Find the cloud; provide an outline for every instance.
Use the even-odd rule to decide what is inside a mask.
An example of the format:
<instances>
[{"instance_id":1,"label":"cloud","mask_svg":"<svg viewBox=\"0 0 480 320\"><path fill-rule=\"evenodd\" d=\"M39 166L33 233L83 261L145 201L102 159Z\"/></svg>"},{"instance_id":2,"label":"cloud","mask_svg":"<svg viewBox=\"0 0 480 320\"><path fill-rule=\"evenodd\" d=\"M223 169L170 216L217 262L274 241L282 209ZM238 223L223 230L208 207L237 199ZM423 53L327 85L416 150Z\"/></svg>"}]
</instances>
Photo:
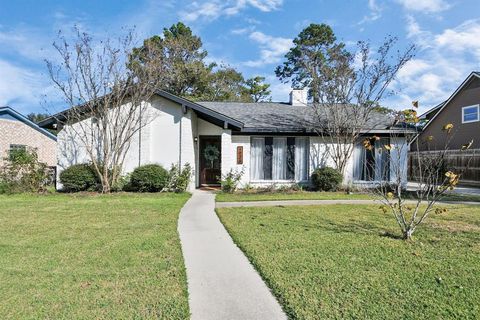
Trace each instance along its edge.
<instances>
[{"instance_id":1,"label":"cloud","mask_svg":"<svg viewBox=\"0 0 480 320\"><path fill-rule=\"evenodd\" d=\"M33 29L21 28L15 28L17 29L5 30L0 30L0 53L18 55L31 60L41 61L45 58L51 56L53 53L53 49L46 36L38 31Z\"/></svg>"},{"instance_id":2,"label":"cloud","mask_svg":"<svg viewBox=\"0 0 480 320\"><path fill-rule=\"evenodd\" d=\"M249 26L251 27L239 28L231 30L231 33L235 35L240 35L252 32L256 28L253 26Z\"/></svg>"},{"instance_id":3,"label":"cloud","mask_svg":"<svg viewBox=\"0 0 480 320\"><path fill-rule=\"evenodd\" d=\"M292 45L292 39L279 37L274 37L263 33L258 31L250 33L249 38L258 43L260 48L260 55L259 59L246 61L242 64L249 67L258 67L267 64L272 64L280 62L283 56L288 52Z\"/></svg>"},{"instance_id":4,"label":"cloud","mask_svg":"<svg viewBox=\"0 0 480 320\"><path fill-rule=\"evenodd\" d=\"M221 16L233 16L250 7L257 9L263 12L268 12L279 9L283 5L283 0L228 0L224 1L216 0L212 0L208 1L202 2L193 1L189 10L180 12L180 18L188 22L192 22L201 19L215 20Z\"/></svg>"},{"instance_id":5,"label":"cloud","mask_svg":"<svg viewBox=\"0 0 480 320\"><path fill-rule=\"evenodd\" d=\"M41 106L42 96L48 93L52 93L53 89L47 79L43 77L37 72L11 63L0 59L0 70L2 70L2 77L0 77L0 105L9 105L21 112L46 112Z\"/></svg>"},{"instance_id":6,"label":"cloud","mask_svg":"<svg viewBox=\"0 0 480 320\"><path fill-rule=\"evenodd\" d=\"M435 13L447 10L452 6L449 3L443 0L397 0L397 2L401 4L404 8L410 11L413 11L427 13Z\"/></svg>"},{"instance_id":7,"label":"cloud","mask_svg":"<svg viewBox=\"0 0 480 320\"><path fill-rule=\"evenodd\" d=\"M360 25L368 22L372 22L378 20L382 15L382 9L375 0L368 0L368 7L370 11L370 14L363 17L361 21L358 24Z\"/></svg>"},{"instance_id":8,"label":"cloud","mask_svg":"<svg viewBox=\"0 0 480 320\"><path fill-rule=\"evenodd\" d=\"M442 50L446 50L457 53L470 53L476 56L478 62L480 59L480 20L467 20L459 26L453 29L446 29L440 34L434 37L436 43Z\"/></svg>"},{"instance_id":9,"label":"cloud","mask_svg":"<svg viewBox=\"0 0 480 320\"><path fill-rule=\"evenodd\" d=\"M420 26L412 17L408 17L406 29L409 37L419 44L419 57L411 60L400 70L392 88L396 91L396 95L388 99L389 103L402 108L408 107L411 101L419 100L424 107L421 111L425 111L427 107L433 106L447 99L469 74L480 66L480 43L474 39L480 39L480 19L467 21L454 28L445 29L437 34L424 30Z\"/></svg>"}]
</instances>

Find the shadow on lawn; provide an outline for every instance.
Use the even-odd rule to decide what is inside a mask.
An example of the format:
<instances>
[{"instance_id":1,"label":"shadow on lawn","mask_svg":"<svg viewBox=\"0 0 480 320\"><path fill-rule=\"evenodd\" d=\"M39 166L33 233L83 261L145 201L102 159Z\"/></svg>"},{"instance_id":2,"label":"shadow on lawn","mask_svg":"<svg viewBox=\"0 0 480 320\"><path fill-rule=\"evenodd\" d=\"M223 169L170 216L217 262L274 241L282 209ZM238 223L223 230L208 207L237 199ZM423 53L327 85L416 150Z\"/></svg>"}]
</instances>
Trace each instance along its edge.
<instances>
[{"instance_id":1,"label":"shadow on lawn","mask_svg":"<svg viewBox=\"0 0 480 320\"><path fill-rule=\"evenodd\" d=\"M342 221L340 222L323 218L322 221L307 223L303 222L300 226L305 231L316 230L322 232L355 234L360 235L369 235L385 237L393 239L402 239L400 232L397 232L390 227L385 225L376 224L362 221ZM286 225L294 225L299 222L296 220L292 220Z\"/></svg>"}]
</instances>

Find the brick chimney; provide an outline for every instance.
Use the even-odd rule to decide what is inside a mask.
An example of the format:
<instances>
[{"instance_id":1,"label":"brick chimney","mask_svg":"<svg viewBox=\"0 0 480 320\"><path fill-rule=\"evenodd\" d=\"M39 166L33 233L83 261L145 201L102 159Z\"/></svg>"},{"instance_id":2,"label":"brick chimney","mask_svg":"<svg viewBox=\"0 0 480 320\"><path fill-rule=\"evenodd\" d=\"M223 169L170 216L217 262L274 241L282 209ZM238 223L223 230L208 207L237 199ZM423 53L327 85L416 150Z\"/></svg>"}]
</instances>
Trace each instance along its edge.
<instances>
[{"instance_id":1,"label":"brick chimney","mask_svg":"<svg viewBox=\"0 0 480 320\"><path fill-rule=\"evenodd\" d=\"M290 93L290 105L295 106L303 106L307 105L308 101L308 99L307 90L301 89L293 89Z\"/></svg>"}]
</instances>

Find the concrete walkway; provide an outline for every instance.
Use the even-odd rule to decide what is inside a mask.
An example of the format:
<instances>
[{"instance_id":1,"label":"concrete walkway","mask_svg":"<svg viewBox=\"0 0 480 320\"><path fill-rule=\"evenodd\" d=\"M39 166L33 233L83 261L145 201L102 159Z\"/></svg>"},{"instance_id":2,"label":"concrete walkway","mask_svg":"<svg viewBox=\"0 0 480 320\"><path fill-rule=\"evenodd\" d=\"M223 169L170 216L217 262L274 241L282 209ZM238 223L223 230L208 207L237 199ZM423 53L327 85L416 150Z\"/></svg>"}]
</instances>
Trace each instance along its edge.
<instances>
[{"instance_id":1,"label":"concrete walkway","mask_svg":"<svg viewBox=\"0 0 480 320\"><path fill-rule=\"evenodd\" d=\"M235 245L214 211L215 205L214 194L204 191L196 190L190 199L181 210L178 227L187 274L190 310L192 320L235 319L286 319L284 312L267 287L240 249Z\"/></svg>"},{"instance_id":2,"label":"concrete walkway","mask_svg":"<svg viewBox=\"0 0 480 320\"><path fill-rule=\"evenodd\" d=\"M347 200L349 199L342 200L289 200L267 201L256 201L234 202L217 202L216 205L217 208L231 207L257 207L280 206L295 206L318 205L347 204L381 204L380 200ZM480 202L456 201L439 201L438 204L443 205L480 205ZM406 200L405 203L416 204L416 201L410 200Z\"/></svg>"}]
</instances>

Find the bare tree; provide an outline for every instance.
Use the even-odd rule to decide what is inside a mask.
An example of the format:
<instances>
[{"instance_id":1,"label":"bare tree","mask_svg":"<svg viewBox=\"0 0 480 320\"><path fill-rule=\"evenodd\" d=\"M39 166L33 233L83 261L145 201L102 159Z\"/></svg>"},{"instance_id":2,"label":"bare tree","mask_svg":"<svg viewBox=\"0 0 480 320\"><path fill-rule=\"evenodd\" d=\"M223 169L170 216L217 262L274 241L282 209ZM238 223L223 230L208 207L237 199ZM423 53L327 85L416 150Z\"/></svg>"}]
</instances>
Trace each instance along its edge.
<instances>
[{"instance_id":1,"label":"bare tree","mask_svg":"<svg viewBox=\"0 0 480 320\"><path fill-rule=\"evenodd\" d=\"M414 47L409 47L405 52L393 54L396 38L388 38L373 54L369 43L363 42L358 42L359 50L354 54L344 53L343 49L335 48L329 52L329 61L318 65L313 64L308 66L312 73L316 73L317 85L311 89L315 91L318 102L314 102L313 106L315 118L314 126L316 131L322 138L323 142L327 145L325 149L333 161L337 169L344 174L348 162L352 156L355 144L359 141L361 136L378 127L388 116L380 106L380 101L387 93L388 87L394 79L401 68L413 57Z\"/></svg>"},{"instance_id":2,"label":"bare tree","mask_svg":"<svg viewBox=\"0 0 480 320\"><path fill-rule=\"evenodd\" d=\"M366 138L363 143L364 148L375 153L383 153L383 159L380 163L364 164L368 166L384 166L381 170L385 175L382 182L378 182L375 187L367 190L380 198L382 203L381 209L386 213L391 212L401 230L403 239L409 240L419 225L423 223L431 212L442 212L446 209L435 206L443 197L448 190L453 190L459 182L463 173L468 169L468 165L460 171L447 167L447 160L454 129L452 124L445 124L443 128L444 139L445 143L438 151L421 152L420 144L426 144L427 150L435 137L429 136L425 141L421 141L417 138L422 128L418 125L419 120L415 110L404 110L396 113L395 119L392 125L402 129L390 132L389 142L382 144L376 143L377 137ZM408 150L413 143L414 147L410 152L414 160L412 164L414 168L417 182L414 193L405 191L405 179L407 175L406 156ZM472 146L473 140L462 147L462 152L466 152ZM468 164L474 156L466 154ZM395 143L401 140L405 143Z\"/></svg>"},{"instance_id":3,"label":"bare tree","mask_svg":"<svg viewBox=\"0 0 480 320\"><path fill-rule=\"evenodd\" d=\"M313 109L314 121L310 124L321 137L325 145L325 150L338 170L344 173L348 162L352 155L354 149L354 145L365 132L377 126L379 117L373 116L379 109L379 102L385 95L389 86L399 71L414 55L415 47L411 46L402 52L394 50L398 39L391 37L387 37L383 44L374 52L368 42L358 42L358 50L352 53L347 50L345 44L337 41L332 29L327 24L311 24L299 33L293 41L294 45L285 56L286 61L276 69L276 75L284 82L292 81L293 87L308 88L309 95L313 102Z\"/></svg>"},{"instance_id":4,"label":"bare tree","mask_svg":"<svg viewBox=\"0 0 480 320\"><path fill-rule=\"evenodd\" d=\"M75 37L71 42L60 32L58 39L53 45L62 60L57 64L48 60L46 62L50 77L56 87L61 93L70 109L56 118L64 130L68 130L81 145L99 176L104 194L110 192L118 180L133 136L139 132L151 119L152 115L148 111L148 102L154 94L162 80L162 63L156 59L149 59L148 65L141 68L127 68L126 63L131 53L135 40L133 30L127 30L125 35L117 39L107 39L96 43L91 36L75 27ZM145 48L145 53L158 57L153 48Z\"/></svg>"}]
</instances>

